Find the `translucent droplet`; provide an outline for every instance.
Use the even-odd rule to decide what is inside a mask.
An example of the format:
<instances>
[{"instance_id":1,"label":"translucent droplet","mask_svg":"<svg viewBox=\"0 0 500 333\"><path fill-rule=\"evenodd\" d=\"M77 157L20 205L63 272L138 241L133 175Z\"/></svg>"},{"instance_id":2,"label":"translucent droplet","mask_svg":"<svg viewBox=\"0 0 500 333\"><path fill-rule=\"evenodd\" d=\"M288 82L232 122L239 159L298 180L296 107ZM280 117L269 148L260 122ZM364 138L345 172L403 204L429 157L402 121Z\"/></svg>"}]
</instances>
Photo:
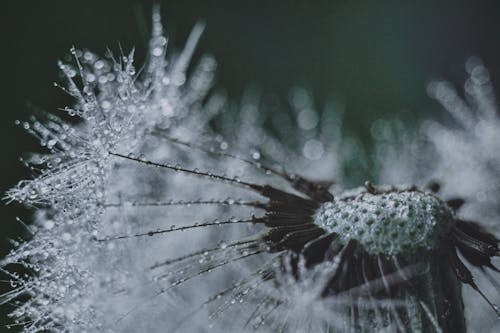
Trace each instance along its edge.
<instances>
[{"instance_id":1,"label":"translucent droplet","mask_svg":"<svg viewBox=\"0 0 500 333\"><path fill-rule=\"evenodd\" d=\"M154 47L156 48L153 48L152 52L153 56L157 57L161 56L163 52L162 48L158 47Z\"/></svg>"}]
</instances>

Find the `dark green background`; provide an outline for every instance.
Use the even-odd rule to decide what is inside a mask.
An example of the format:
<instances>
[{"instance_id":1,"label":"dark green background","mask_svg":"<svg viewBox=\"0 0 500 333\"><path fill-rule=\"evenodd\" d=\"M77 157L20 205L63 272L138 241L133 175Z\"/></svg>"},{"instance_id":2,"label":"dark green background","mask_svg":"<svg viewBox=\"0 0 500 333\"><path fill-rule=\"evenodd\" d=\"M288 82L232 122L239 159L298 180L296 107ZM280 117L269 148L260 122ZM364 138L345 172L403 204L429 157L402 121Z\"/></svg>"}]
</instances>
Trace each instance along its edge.
<instances>
[{"instance_id":1,"label":"dark green background","mask_svg":"<svg viewBox=\"0 0 500 333\"><path fill-rule=\"evenodd\" d=\"M160 1L163 19L174 45L181 47L192 25L199 19L206 19L207 28L198 49L200 53L212 53L219 62L217 84L227 89L236 100L244 88L251 84L285 99L289 87L299 84L312 89L320 106L328 96L338 99L346 105L346 127L363 137L373 120L380 117L400 117L410 121L437 111L439 107L425 95L425 85L431 78L442 77L461 84L465 76L463 65L468 56L477 55L484 60L495 82L500 78L500 1L331 1L236 1ZM104 53L106 46L118 51L118 41L126 51L136 45L139 62L144 57L150 26L151 1L5 1L1 8L1 50L0 89L2 159L0 193L4 191L29 174L17 160L22 152L37 150L37 143L13 123L15 119L26 120L36 107L52 112L72 101L59 90L53 87L51 82L60 81L56 61L69 53L71 45ZM5 239L23 234L22 227L13 220L16 215L26 215L17 205L1 207L0 240L0 257L10 249Z\"/></svg>"}]
</instances>

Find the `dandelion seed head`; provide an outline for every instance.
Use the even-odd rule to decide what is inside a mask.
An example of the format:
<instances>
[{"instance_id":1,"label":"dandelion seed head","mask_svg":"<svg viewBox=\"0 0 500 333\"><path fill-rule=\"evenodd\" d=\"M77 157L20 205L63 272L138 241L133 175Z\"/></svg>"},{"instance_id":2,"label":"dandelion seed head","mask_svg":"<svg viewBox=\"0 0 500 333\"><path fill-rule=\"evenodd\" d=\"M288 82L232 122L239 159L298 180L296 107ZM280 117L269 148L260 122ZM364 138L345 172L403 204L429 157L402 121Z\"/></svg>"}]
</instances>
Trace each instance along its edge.
<instances>
[{"instance_id":1,"label":"dandelion seed head","mask_svg":"<svg viewBox=\"0 0 500 333\"><path fill-rule=\"evenodd\" d=\"M454 213L443 201L431 194L418 191L407 191L395 190L377 194L372 194L363 189L358 195L338 198L332 202L324 203L315 215L314 223L331 232L337 233L345 244L350 239L356 239L366 252L376 255L410 255L420 250L431 250L436 248L441 240L454 225Z\"/></svg>"},{"instance_id":2,"label":"dandelion seed head","mask_svg":"<svg viewBox=\"0 0 500 333\"><path fill-rule=\"evenodd\" d=\"M88 51L72 48L73 61L58 63L66 82L59 87L74 98L74 104L62 110L80 121L75 125L51 115L18 124L38 139L47 153L33 155L27 161L35 177L22 181L6 194L8 199L36 208L31 240L15 242L16 247L0 264L14 289L0 298L1 303L17 302L11 317L23 326L24 332L135 332L251 330L256 331L403 331L407 327L419 327L420 331L439 331L439 325L447 325L451 316L462 318L461 307L439 312L447 302L460 304L459 281L474 286L457 254L457 248L471 264L484 269L498 249L498 241L475 223L462 220L455 204L416 187L370 185L346 191L343 187L348 182L344 168L355 162L365 167L368 162L359 141L342 133L341 103L328 103L323 110L317 107L309 90L296 87L290 92L288 110L275 111L283 107L274 95L267 101L257 89L247 89L239 106L229 102L225 94L212 89L216 63L211 56L202 56L196 65L189 65L204 24L196 25L181 52L171 52L156 9L146 65L139 71L133 63L134 51L101 57ZM433 170L438 178L454 183L442 168L456 162L452 174L461 179L460 166L468 170L498 163L478 150L473 152L480 167L463 163L463 157L480 144L495 150L497 119L492 112L487 72L477 60L466 64L471 76L465 88L483 112L479 115L456 112L467 105L445 83L434 86L435 96L450 107L452 117L462 126L457 130L432 122L427 133L441 157ZM412 168L414 155L423 154L406 134L403 147L391 147L407 129L402 123L393 124L380 120L372 126L372 136L383 144L375 155L384 156L387 166L373 173L380 178L388 177L391 184L403 183L399 177ZM466 193L480 201L496 192L481 178L481 191ZM31 273L22 276L10 268L19 264ZM471 243L482 253L470 253ZM424 248L423 256L409 256ZM427 286L415 292L413 284ZM465 188L478 190L472 182ZM415 183L426 177L407 180ZM499 179L489 170L488 177Z\"/></svg>"}]
</instances>

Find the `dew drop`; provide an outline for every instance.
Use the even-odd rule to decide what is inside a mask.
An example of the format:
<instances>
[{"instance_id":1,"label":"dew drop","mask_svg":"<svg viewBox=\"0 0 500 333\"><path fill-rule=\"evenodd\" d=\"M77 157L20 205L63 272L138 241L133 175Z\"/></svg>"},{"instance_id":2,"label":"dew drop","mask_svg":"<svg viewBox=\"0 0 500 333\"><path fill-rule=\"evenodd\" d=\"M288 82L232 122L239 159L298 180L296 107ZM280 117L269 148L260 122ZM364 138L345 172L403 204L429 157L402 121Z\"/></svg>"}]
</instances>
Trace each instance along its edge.
<instances>
[{"instance_id":1,"label":"dew drop","mask_svg":"<svg viewBox=\"0 0 500 333\"><path fill-rule=\"evenodd\" d=\"M152 51L153 56L157 57L161 56L163 52L162 48L158 47L155 47Z\"/></svg>"}]
</instances>

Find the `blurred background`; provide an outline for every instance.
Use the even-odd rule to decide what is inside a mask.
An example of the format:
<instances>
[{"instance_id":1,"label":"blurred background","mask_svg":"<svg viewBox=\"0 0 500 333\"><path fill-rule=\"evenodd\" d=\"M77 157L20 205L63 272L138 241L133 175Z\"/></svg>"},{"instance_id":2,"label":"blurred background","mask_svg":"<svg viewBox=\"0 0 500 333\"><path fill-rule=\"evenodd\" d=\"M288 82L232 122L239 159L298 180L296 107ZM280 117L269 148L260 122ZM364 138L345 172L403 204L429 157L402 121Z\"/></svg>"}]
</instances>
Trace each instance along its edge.
<instances>
[{"instance_id":1,"label":"blurred background","mask_svg":"<svg viewBox=\"0 0 500 333\"><path fill-rule=\"evenodd\" d=\"M433 78L444 78L460 86L465 78L464 63L469 56L476 55L483 59L498 90L500 78L500 1L475 1L455 0L433 1L373 1L360 4L347 1L311 1L301 0L245 1L174 0L160 1L163 20L170 39L169 45L180 48L193 25L202 18L208 24L197 52L214 54L218 64L217 86L225 88L231 99L238 100L245 88L252 86L260 88L264 93L286 102L289 89L297 85L313 90L318 109L330 98L345 106L345 128L368 141L371 122L379 118L399 118L410 123L439 112L439 105L426 96L426 84ZM119 52L119 43L126 52L135 45L138 65L144 60L150 28L152 1L65 1L10 1L3 4L0 14L1 34L1 133L2 154L0 192L4 192L19 180L30 176L19 160L21 153L38 150L38 143L14 123L15 119L25 120L37 109L53 112L73 101L59 89L52 86L54 81L62 82L55 62L68 54L72 45L104 54L107 48ZM8 238L16 238L25 232L15 218L30 215L14 204L1 207L0 240L0 258L10 249Z\"/></svg>"}]
</instances>

